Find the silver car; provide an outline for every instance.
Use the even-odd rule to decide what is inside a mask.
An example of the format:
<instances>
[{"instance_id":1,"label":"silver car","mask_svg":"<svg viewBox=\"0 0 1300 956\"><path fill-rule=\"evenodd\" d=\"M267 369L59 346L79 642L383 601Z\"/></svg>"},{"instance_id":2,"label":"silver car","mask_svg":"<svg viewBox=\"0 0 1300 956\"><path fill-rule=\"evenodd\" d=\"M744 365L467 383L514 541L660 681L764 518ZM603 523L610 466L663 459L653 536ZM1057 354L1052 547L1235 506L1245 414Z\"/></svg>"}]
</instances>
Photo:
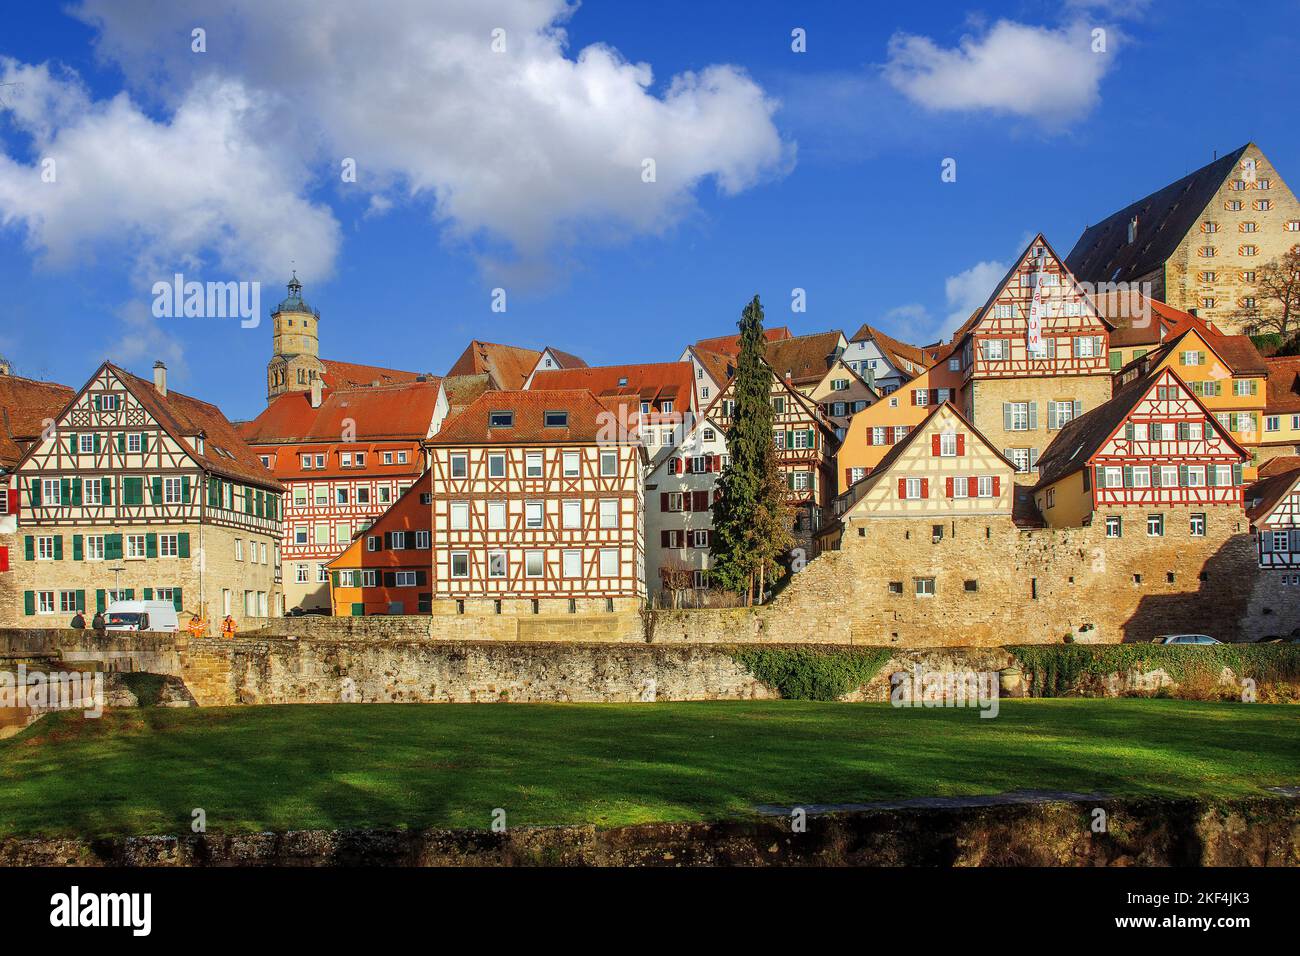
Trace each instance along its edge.
<instances>
[{"instance_id":1,"label":"silver car","mask_svg":"<svg viewBox=\"0 0 1300 956\"><path fill-rule=\"evenodd\" d=\"M1164 635L1155 639L1154 643L1188 645L1216 645L1222 642L1210 636L1202 634L1175 634L1173 635Z\"/></svg>"}]
</instances>

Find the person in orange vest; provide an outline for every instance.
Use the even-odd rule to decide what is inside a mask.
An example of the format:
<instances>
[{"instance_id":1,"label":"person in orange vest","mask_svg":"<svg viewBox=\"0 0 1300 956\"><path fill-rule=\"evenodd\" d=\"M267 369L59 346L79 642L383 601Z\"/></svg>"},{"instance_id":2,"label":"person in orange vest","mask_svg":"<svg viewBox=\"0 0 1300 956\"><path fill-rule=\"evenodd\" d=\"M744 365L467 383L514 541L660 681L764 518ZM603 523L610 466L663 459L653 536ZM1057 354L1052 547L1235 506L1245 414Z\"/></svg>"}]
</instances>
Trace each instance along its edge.
<instances>
[{"instance_id":1,"label":"person in orange vest","mask_svg":"<svg viewBox=\"0 0 1300 956\"><path fill-rule=\"evenodd\" d=\"M207 620L201 616L196 614L191 619L187 627L192 637L197 638L203 637L206 633L207 627Z\"/></svg>"},{"instance_id":2,"label":"person in orange vest","mask_svg":"<svg viewBox=\"0 0 1300 956\"><path fill-rule=\"evenodd\" d=\"M223 620L221 626L221 632L224 637L233 639L237 629L236 623L232 616L228 614Z\"/></svg>"}]
</instances>

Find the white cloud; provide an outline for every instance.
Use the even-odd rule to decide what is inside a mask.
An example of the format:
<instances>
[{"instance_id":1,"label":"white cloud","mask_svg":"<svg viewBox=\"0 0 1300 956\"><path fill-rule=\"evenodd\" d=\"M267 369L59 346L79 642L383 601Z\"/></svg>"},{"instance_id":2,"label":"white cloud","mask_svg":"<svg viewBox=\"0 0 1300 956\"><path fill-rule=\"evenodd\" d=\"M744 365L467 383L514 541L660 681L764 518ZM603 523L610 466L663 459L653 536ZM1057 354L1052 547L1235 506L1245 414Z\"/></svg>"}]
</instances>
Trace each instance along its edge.
<instances>
[{"instance_id":1,"label":"white cloud","mask_svg":"<svg viewBox=\"0 0 1300 956\"><path fill-rule=\"evenodd\" d=\"M562 0L475 0L356 2L352 0L233 0L216 9L196 1L160 5L144 0L85 0L78 14L100 31L99 52L125 72L136 89L185 89L204 76L235 77L250 90L262 91L275 111L276 149L286 155L306 155L321 164L344 197L349 190L424 203L453 239L470 242L486 261L535 260L562 246L663 231L692 212L696 187L710 179L723 194L733 194L788 169L794 154L771 121L778 104L737 67L717 64L679 75L657 90L649 64L628 62L608 46L591 45L570 57L562 24L576 11ZM357 160L357 184L339 183L336 170L344 156ZM207 54L190 53L189 34L195 23L207 30ZM655 159L657 182L642 182L642 162ZM491 49L495 29L504 30L505 53Z\"/></svg>"},{"instance_id":2,"label":"white cloud","mask_svg":"<svg viewBox=\"0 0 1300 956\"><path fill-rule=\"evenodd\" d=\"M1007 273L1010 264L993 261L983 261L957 274L948 277L945 281L945 295L949 313L940 334L945 339L949 338L959 327L969 319L973 311L985 303L997 284Z\"/></svg>"},{"instance_id":3,"label":"white cloud","mask_svg":"<svg viewBox=\"0 0 1300 956\"><path fill-rule=\"evenodd\" d=\"M261 98L233 80L204 80L191 89L166 121L150 119L124 92L108 100L94 101L75 76L55 74L48 65L35 66L0 57L0 82L11 83L6 98L14 126L31 140L30 162L0 153L0 225L22 229L30 247L57 268L69 266L101 250L126 261L136 283L148 283L181 270L221 269L245 280L272 268L281 273L290 257L296 257L308 275L328 273L337 251L340 231L330 211L301 197L302 170L295 160L278 155L274 145L256 134L266 110ZM43 181L47 160L53 161L53 181Z\"/></svg>"},{"instance_id":4,"label":"white cloud","mask_svg":"<svg viewBox=\"0 0 1300 956\"><path fill-rule=\"evenodd\" d=\"M1112 64L1119 31L1107 29L1105 53L1093 52L1092 26L1080 21L1055 29L1000 20L983 34L966 34L955 48L942 48L928 37L899 33L890 39L884 73L887 80L911 100L933 111L991 111L1033 118L1048 126L1058 126L1087 114L1099 101L1100 82Z\"/></svg>"}]
</instances>

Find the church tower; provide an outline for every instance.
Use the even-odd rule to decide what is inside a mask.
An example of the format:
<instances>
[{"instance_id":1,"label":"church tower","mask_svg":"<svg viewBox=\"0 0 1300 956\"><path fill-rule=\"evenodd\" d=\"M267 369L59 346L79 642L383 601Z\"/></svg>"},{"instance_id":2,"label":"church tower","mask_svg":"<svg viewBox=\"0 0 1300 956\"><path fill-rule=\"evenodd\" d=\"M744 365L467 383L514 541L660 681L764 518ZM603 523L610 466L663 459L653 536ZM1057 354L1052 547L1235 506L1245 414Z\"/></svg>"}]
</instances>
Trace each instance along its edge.
<instances>
[{"instance_id":1,"label":"church tower","mask_svg":"<svg viewBox=\"0 0 1300 956\"><path fill-rule=\"evenodd\" d=\"M324 367L320 360L318 332L319 313L308 305L302 297L302 286L295 271L288 285L288 295L276 307L272 314L273 336L273 353L267 367L268 402L287 392L308 391L316 379L322 375Z\"/></svg>"}]
</instances>

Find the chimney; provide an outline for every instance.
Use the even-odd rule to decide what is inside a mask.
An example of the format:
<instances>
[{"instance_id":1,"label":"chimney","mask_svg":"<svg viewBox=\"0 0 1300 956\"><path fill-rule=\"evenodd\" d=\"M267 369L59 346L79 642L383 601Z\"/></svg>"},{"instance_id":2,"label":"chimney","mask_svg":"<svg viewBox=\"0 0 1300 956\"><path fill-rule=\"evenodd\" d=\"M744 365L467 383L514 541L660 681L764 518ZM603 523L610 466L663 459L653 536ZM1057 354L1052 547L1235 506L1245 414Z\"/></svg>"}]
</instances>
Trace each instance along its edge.
<instances>
[{"instance_id":1,"label":"chimney","mask_svg":"<svg viewBox=\"0 0 1300 956\"><path fill-rule=\"evenodd\" d=\"M319 408L322 402L322 384L320 378L316 378L311 382L310 399L312 408Z\"/></svg>"},{"instance_id":2,"label":"chimney","mask_svg":"<svg viewBox=\"0 0 1300 956\"><path fill-rule=\"evenodd\" d=\"M165 364L161 361L156 361L153 367L153 381L155 389L159 394L165 397L168 393L167 384L167 370Z\"/></svg>"}]
</instances>

